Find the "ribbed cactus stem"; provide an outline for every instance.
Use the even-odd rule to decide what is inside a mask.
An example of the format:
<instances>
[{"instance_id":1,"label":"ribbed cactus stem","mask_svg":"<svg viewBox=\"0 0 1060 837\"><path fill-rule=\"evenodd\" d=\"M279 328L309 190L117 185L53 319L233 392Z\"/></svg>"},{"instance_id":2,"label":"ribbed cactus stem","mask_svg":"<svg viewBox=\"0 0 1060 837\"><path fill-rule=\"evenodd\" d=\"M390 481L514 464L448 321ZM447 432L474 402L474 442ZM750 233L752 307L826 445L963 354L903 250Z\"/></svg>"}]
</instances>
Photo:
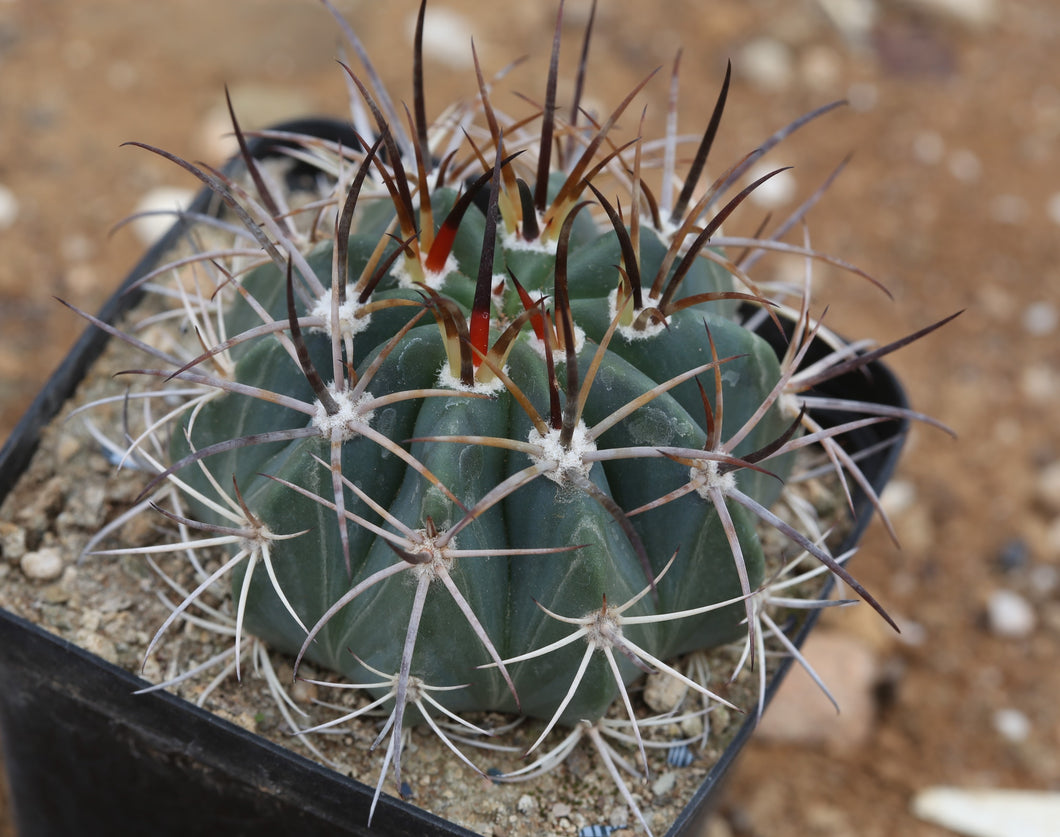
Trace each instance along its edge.
<instances>
[{"instance_id":1,"label":"ribbed cactus stem","mask_svg":"<svg viewBox=\"0 0 1060 837\"><path fill-rule=\"evenodd\" d=\"M591 124L578 112L589 45L585 37L574 102L566 120L557 105L560 22L558 18L542 105L520 120L498 113L476 54L479 99L428 131L422 61L423 5L415 35L413 104L408 134L368 63L365 78L343 65L357 92L361 148L307 142L296 156L315 159L334 180L334 192L312 203L308 234L274 196L235 121L250 181L248 188L161 151L220 194L262 253L253 269L203 256L224 278L201 302L216 343L186 363L145 346L168 370L147 372L197 389L168 440L172 465L158 464L152 487L173 486L182 500L170 518L230 554L179 607L152 642L218 580L228 575L236 608L236 651L244 630L371 693L370 706L389 711L385 760L401 781L403 725L426 723L453 746L434 720L440 715L483 733L460 712L519 712L544 722L531 751L561 724L576 730L514 779L552 765L583 735L615 769L597 725L617 700L630 719L644 767L647 756L628 687L646 671L665 671L711 702L730 703L671 664L676 656L743 639L748 660L762 653L766 602L761 527L772 527L883 613L814 532L803 533L774 509L798 449L816 445L878 503L855 461L835 441L844 432L905 413L852 408L868 414L828 429L807 414L814 385L876 357L839 349L800 373L821 326L810 317L808 291L794 311L749 276L746 266L765 250L839 263L778 237L801 220L812 199L771 236L726 237L721 230L751 194L783 167L736 188L760 156L830 105L777 132L703 189L699 186L729 92L730 68L683 181L676 176L675 61L660 183L652 184L644 116L633 139L617 139L618 126L655 76L644 77L605 118ZM783 317L795 323L782 358L746 321L751 316L779 335ZM364 715L365 706L319 728Z\"/></svg>"}]
</instances>

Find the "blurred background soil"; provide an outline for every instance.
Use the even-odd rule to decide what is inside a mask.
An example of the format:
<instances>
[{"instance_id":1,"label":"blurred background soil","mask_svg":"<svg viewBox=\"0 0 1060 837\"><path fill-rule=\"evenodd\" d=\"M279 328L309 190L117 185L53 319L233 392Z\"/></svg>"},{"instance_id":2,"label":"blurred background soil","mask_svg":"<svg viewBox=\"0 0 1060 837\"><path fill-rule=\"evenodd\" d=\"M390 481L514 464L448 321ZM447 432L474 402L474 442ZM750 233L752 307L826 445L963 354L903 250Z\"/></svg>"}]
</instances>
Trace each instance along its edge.
<instances>
[{"instance_id":1,"label":"blurred background soil","mask_svg":"<svg viewBox=\"0 0 1060 837\"><path fill-rule=\"evenodd\" d=\"M809 218L813 245L854 262L887 285L893 301L859 278L821 267L819 300L828 297L831 328L885 342L964 308L956 322L892 358L915 407L949 424L959 440L923 425L914 430L887 503L903 544L898 550L876 522L851 566L904 627L896 638L864 607L828 618L814 657L845 704L838 719L821 696L795 689L739 763L712 835L945 835L909 813L913 794L932 785L1049 789L1060 787L1060 435L1055 420L1060 402L1060 58L1060 7L1051 0L682 0L656 4L601 0L590 62L589 105L607 111L652 68L667 66L652 86L649 119L661 116L670 64L681 46L681 131L701 133L729 58L736 74L713 165L727 164L804 111L840 97L850 104L804 129L770 156L771 163L796 165L784 189L770 193L771 210L783 216L850 153L852 162ZM192 0L163 4L103 0L0 0L0 438L5 438L82 326L53 296L95 311L144 249L133 228L111 229L146 196L164 188L195 189L187 175L145 151L118 145L134 139L217 164L230 152L222 115L226 84L245 127L258 127L288 116L345 113L346 91L335 57L338 33L324 8L311 0ZM487 73L526 53L531 56L494 103L511 111L524 107L508 90L541 96L555 4L436 0L429 8L428 112L475 90L467 45L472 34ZM356 27L397 99L410 100L408 49L414 1L338 3ZM589 2L570 0L564 68L571 69ZM797 274L803 266L771 261L768 269Z\"/></svg>"}]
</instances>

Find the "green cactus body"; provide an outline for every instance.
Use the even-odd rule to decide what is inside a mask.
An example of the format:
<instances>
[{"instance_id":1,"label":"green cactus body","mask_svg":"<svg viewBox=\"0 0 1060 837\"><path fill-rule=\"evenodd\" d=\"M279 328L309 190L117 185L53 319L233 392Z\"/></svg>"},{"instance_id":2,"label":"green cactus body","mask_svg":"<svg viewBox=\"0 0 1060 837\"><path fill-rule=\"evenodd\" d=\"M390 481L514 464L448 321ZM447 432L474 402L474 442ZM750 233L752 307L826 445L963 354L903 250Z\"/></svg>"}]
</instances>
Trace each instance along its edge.
<instances>
[{"instance_id":1,"label":"green cactus body","mask_svg":"<svg viewBox=\"0 0 1060 837\"><path fill-rule=\"evenodd\" d=\"M607 505L630 511L688 482L687 466L660 456L594 462L585 472L590 492L566 479L540 475L476 516L454 538L456 548L483 553L454 559L450 575L502 659L517 657L561 639L565 626L543 612L580 616L629 599L648 586L676 551L675 565L632 613L670 613L740 596L741 586L730 546L713 505L693 493L628 520L643 546L637 547ZM445 437L491 437L525 443L537 432L531 418L506 387L402 399L372 410L367 424L408 451L452 496L372 439L358 433L341 443L341 472L373 501L411 530L448 530L494 488L534 462L528 453L485 444L446 442ZM265 475L288 481L322 498L331 492L330 441L317 436L238 449L209 458L213 473L232 474L252 513L274 533L305 533L273 544L272 559L279 585L306 625L314 624L347 590L395 563L395 552L379 534L347 520L349 574L335 511ZM764 342L725 316L726 301L682 309L648 335L611 335L584 402L583 425L591 428L656 386L712 360L708 331L721 364L725 435L740 427L766 399L780 376L776 355ZM447 386L439 381L454 347L436 325L421 321L394 344L390 340L422 307L416 288L389 275L373 290L371 300L406 299L418 304L374 312L352 340L352 363L373 398ZM410 673L434 685L466 685L439 698L452 710L517 710L514 697L496 668L478 669L492 659L452 596L434 579L424 600ZM307 659L353 677L364 672L357 658L384 672L399 670L416 587L410 567L371 587L327 621L307 649ZM612 303L622 256L616 231L581 224L570 237L565 267L573 321L586 335L576 359L583 382L614 315ZM529 293L551 293L555 284L556 254L525 249L482 251L486 214L473 205L461 220L452 248L458 262L437 291L471 320L479 261L492 258L491 276L515 276ZM596 439L598 448L702 448L707 437L700 388L690 378L633 410ZM210 403L196 415L190 440L198 451L229 438L311 425L305 415L234 392ZM638 625L630 637L660 658L733 640L744 631L745 607L737 605L677 622ZM585 646L573 644L546 656L509 666L522 712L549 719L569 687ZM314 397L303 370L271 335L238 347L235 380L307 401ZM260 572L250 585L245 626L277 647L296 654L306 637ZM506 359L507 376L542 417L550 415L549 368L529 323L520 331ZM603 659L593 659L561 721L598 718L616 698L618 688ZM278 322L287 318L285 278L272 264L247 275L242 287ZM363 233L354 214L347 282L359 277L387 222L376 209ZM731 290L731 279L720 268L700 257L687 273L678 297ZM761 580L762 556L748 513L732 507L750 586ZM523 307L509 280L492 298L491 343ZM784 430L775 408L740 445L736 455L765 446ZM778 479L749 471L736 475L767 506L775 496ZM654 274L667 248L652 232L642 237L641 272ZM236 303L226 316L227 333L238 334L262 319L248 304ZM330 338L318 332L305 340L316 369L331 369ZM346 490L345 510L381 526L389 525L369 503ZM333 247L325 244L310 259L324 287L329 287ZM566 355L556 350L553 378L566 384ZM573 551L509 556L490 551L565 549ZM434 209L451 207L453 192L432 196ZM177 460L190 452L183 434L174 435ZM630 683L640 671L622 658L622 678ZM244 581L241 572L232 581L237 596Z\"/></svg>"},{"instance_id":2,"label":"green cactus body","mask_svg":"<svg viewBox=\"0 0 1060 837\"><path fill-rule=\"evenodd\" d=\"M784 241L819 197L813 195L769 233L729 237L720 228L772 171L736 191L756 163L785 137L835 105L826 105L779 130L705 188L699 186L727 98L729 71L684 177L677 172L676 59L663 141L646 143L644 123L625 145L617 135L650 75L605 116L588 118L579 100L588 52L587 30L574 97L565 118L556 100L562 1L541 108L517 119L495 111L476 55L479 95L427 124L422 51L425 3L421 2L416 34L412 110L402 118L352 31L342 25L369 83L344 65L355 89L352 125L335 129L341 142L287 131L259 137L293 183L308 165L315 189L282 195L231 113L244 169L236 179L146 145L196 175L229 209L217 219L184 218L193 249L136 282L159 293L141 322L145 338L83 315L159 363L138 373L153 382L123 398L122 444L89 427L109 452L153 476L141 497L90 540L86 553L168 555L151 566L180 597L148 645L147 657L178 619L234 638L233 645L154 687L174 686L216 665L239 673L245 645L287 725L326 763L307 734L384 715L373 748L386 740L369 823L391 766L399 794L414 792L401 777L402 749L421 722L461 761L482 773L456 742L516 729L493 712L538 719L490 749L496 783L530 780L560 765L580 742L594 749L645 833L652 830L616 766L649 776L649 747L670 748L670 725L692 723L718 704L741 709L707 685L757 668L758 713L765 705L767 651L789 652L813 674L788 635L792 612L846 603L814 596L822 576L830 573L897 627L830 549L831 502L815 507L822 472L853 509L863 497L885 516L873 486L841 436L885 420L931 420L904 407L871 403L843 387L864 365L946 323L947 319L872 352L828 334L811 312L811 267L818 259L867 275L802 243ZM332 702L302 727L272 667L270 648L294 656L294 673L325 689L363 689L349 712L318 723ZM96 551L94 545L144 510L156 510L174 524L166 541ZM680 699L649 717L629 688L644 672L660 673L690 691ZM771 252L805 260L805 286L758 283L748 274L758 256ZM805 450L798 477L813 480L807 490L787 490L797 451ZM558 744L545 744L557 725L570 727ZM758 333L784 338L783 356ZM636 745L640 770L619 752ZM722 645L739 646L716 655L696 653ZM759 534L769 533L769 566Z\"/></svg>"},{"instance_id":3,"label":"green cactus body","mask_svg":"<svg viewBox=\"0 0 1060 837\"><path fill-rule=\"evenodd\" d=\"M694 199L726 99L729 75L683 182L675 174L677 128L668 120L661 183L650 186L642 138L620 145L614 129L650 75L606 117L585 128L577 100L564 121L555 100L559 21L543 108L523 120L496 114L479 67L479 98L427 130L423 79L417 75L409 134L387 95L348 70L360 96L357 144L285 139L328 185L301 210L276 199L232 114L248 177L240 183L172 157L217 192L243 226L219 251L206 250L172 264L183 332L212 347L175 356L95 321L158 359L166 369L141 370L165 382L145 397L184 399L159 421L145 408L146 430L126 452L156 474L143 501L179 524L174 542L149 546L152 552L229 549L219 567L191 559L198 586L175 608L147 649L192 605L226 620L225 608L205 608L201 599L222 577L231 588L235 667L246 632L320 669L373 696L367 706L302 732L338 725L376 708L390 713L380 735L400 789L403 728L424 721L465 763L472 764L435 722L442 714L482 735L465 713L517 713L545 721L529 755L560 724L574 727L561 744L497 779L516 782L556 766L583 736L616 776L613 747L602 740L618 700L648 772L640 719L627 689L644 671L662 671L714 702L701 660L669 664L680 655L743 640L736 672L765 655L764 635L793 648L766 608L795 606L788 589L829 571L884 613L830 552L811 512L789 495L786 512L805 532L773 513L800 446L821 445L835 469L875 498L858 466L833 437L904 413L855 402L839 408L871 414L825 429L806 410L816 383L859 366L844 350L800 370L819 327L810 316L808 293L792 308L787 287L769 299L745 272L754 255L774 249L812 261L822 255L779 240L813 203L801 206L773 237L726 238L719 227L770 174L724 198L764 152L828 106L780 131ZM771 599L759 527L769 526L803 553L771 575L779 593ZM744 323L750 315L771 329L794 323L784 358ZM217 278L213 288L180 272L189 264ZM615 780L645 830L648 826L623 782ZM816 401L821 410L839 409L830 397ZM820 565L795 569L806 555ZM248 261L246 240L261 247Z\"/></svg>"},{"instance_id":4,"label":"green cactus body","mask_svg":"<svg viewBox=\"0 0 1060 837\"><path fill-rule=\"evenodd\" d=\"M420 4L410 131L385 92L346 68L356 88L354 133L339 141L282 136L298 165L314 167L319 193L278 197L232 114L247 176L237 181L162 152L213 189L232 211L221 220L222 242L176 258L160 295L172 308L152 324L181 324L154 346L89 316L94 323L161 362L143 393L143 433L124 427L126 459L155 475L135 508L104 527L88 549L139 509L156 508L177 526L169 542L102 552L179 553L175 573L156 567L182 596L146 650L194 606L235 638L234 647L160 687L230 658L239 673L241 641L254 634L254 663L269 666L268 646L331 673L321 686L367 690L373 698L344 715L304 729L280 706L286 722L303 735L388 711L376 744L388 736L375 801L391 762L399 791L405 728L424 722L458 758L476 769L447 731L457 724L480 736L468 713L511 713L537 718L530 756L559 724L573 727L558 744L493 779L516 783L553 769L583 740L595 748L643 829L652 831L614 764L634 771L605 736L636 745L648 775L646 731L661 723L638 712L627 688L647 670L664 673L700 695L700 709L680 703L689 720L725 699L707 688L714 662L695 652L739 641L732 678L756 663L760 713L764 707L766 639L799 656L773 611L836 604L802 597L817 577L830 572L895 625L827 547L827 533L803 494L784 489L799 448L820 447L853 506L858 488L879 508L873 487L837 436L881 421L924 417L912 411L816 393L815 389L942 324L867 354L821 332L810 311L809 267L824 254L782 240L817 199L806 200L772 235L725 236L720 227L773 171L728 197L762 155L829 105L781 129L702 192L698 187L727 97L729 73L684 179L676 174L675 61L663 153L637 137L623 145L613 133L650 75L604 118L585 118L576 95L565 120L556 103L561 8L542 108L519 120L496 113L476 58L479 96L429 127L425 115ZM769 250L806 260L806 288L761 287L747 274L756 257ZM758 533L766 527L796 549L767 568ZM783 358L746 323L789 335ZM208 604L220 580L230 585L231 601ZM809 349L823 346L825 355L807 364ZM834 426L816 412L840 411ZM364 48L345 30L364 64Z\"/></svg>"}]
</instances>

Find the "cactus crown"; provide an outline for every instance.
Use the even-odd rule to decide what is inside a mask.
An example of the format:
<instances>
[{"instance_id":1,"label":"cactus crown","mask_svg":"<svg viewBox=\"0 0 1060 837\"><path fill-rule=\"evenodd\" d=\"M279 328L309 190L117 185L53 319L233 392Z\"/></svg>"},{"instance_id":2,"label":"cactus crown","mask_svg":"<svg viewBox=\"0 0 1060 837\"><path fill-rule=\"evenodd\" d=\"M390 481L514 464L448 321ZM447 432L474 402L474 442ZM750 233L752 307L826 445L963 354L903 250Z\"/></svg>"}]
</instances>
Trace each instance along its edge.
<instances>
[{"instance_id":1,"label":"cactus crown","mask_svg":"<svg viewBox=\"0 0 1060 837\"><path fill-rule=\"evenodd\" d=\"M600 721L620 701L644 763L644 743L627 688L645 669L669 672L711 702L728 702L668 662L682 654L742 640L751 658L764 655L763 633L783 636L768 607L793 604L765 582L759 526L772 527L889 618L813 531L801 532L774 510L797 450L823 446L840 475L868 488L856 464L836 441L844 432L889 417L874 414L827 429L813 418L813 387L892 348L860 356L841 347L810 369L802 369L805 352L824 332L810 316L808 287L794 305L751 279L748 268L763 251L835 261L809 247L780 241L813 203L815 195L770 236L727 239L720 226L772 172L731 194L755 162L792 131L835 106L826 106L778 132L704 189L699 184L729 90L728 72L705 133L683 179L674 172L676 134L664 137L662 181L650 186L648 146L639 135L621 143L615 128L651 79L647 77L599 122L583 114L576 98L564 119L557 107L558 21L542 104L517 120L497 112L476 56L478 100L427 123L421 56L423 5L416 34L414 108L406 123L379 85L353 32L344 27L368 71L344 69L356 89L356 144L276 134L327 185L326 196L298 209L288 206L232 116L248 174L246 184L161 151L216 191L242 224L234 245L186 258L199 272L168 291L204 350L180 355L134 341L161 364L142 373L166 380L150 397L180 395L181 403L129 444L130 454L155 473L144 500L176 523L180 536L159 551L226 544L229 556L183 599L150 645L222 578L232 586L236 662L245 634L341 675L373 697L365 706L321 726L331 727L377 707L389 713L381 785L390 764L402 789L402 729L425 723L449 741L439 718L484 733L459 714L485 710L525 714L544 722L531 752L560 724L592 742L618 779ZM782 358L748 326L748 319L793 335ZM550 768L571 748L565 742L504 781ZM168 462L146 449L165 433Z\"/></svg>"}]
</instances>

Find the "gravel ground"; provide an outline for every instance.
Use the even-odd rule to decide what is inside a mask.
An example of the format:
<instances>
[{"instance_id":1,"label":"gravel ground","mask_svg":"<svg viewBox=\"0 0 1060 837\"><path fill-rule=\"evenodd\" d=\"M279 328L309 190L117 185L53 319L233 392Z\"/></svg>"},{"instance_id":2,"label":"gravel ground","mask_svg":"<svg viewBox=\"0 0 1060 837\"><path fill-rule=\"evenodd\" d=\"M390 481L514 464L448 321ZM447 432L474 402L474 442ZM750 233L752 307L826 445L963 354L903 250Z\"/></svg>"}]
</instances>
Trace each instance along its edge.
<instances>
[{"instance_id":1,"label":"gravel ground","mask_svg":"<svg viewBox=\"0 0 1060 837\"><path fill-rule=\"evenodd\" d=\"M850 276L821 271L832 328L888 341L961 308L964 316L894 359L916 406L957 430L958 442L925 427L915 430L890 501L903 546L897 550L877 525L865 541L854 569L906 628L900 641L869 619L837 623L872 662L869 708L855 737L795 737L782 727L752 745L732 780L714 835L945 835L909 812L913 795L931 785L1055 789L1060 785L1060 666L1056 666L1060 621L1060 437L1051 421L1060 400L1058 318L1060 71L1060 9L1050 0L754 0L672 1L649 20L632 0L601 0L589 100L609 104L682 46L682 125L699 131L730 57L737 73L715 160L731 160L807 109L844 96L851 104L795 138L775 160L793 161L796 195L807 195L848 152L854 159L811 218L814 245L856 262L889 286L894 301ZM286 116L342 112L346 91L333 58L336 33L325 11L311 0L189 0L164 6L111 0L8 0L0 5L0 432L5 437L80 326L52 300L56 294L92 310L111 292L143 246L130 228L109 236L110 228L155 189L193 185L170 165L119 143L137 139L216 163L227 154L217 117L227 83L245 125L261 125ZM551 36L552 4L432 3L439 40L429 64L431 103L472 89L473 73L446 50L472 32L484 64L494 68L521 54L546 55ZM386 4L341 2L400 98L409 97L405 52L413 0ZM580 25L587 3L570 0L569 20ZM841 662L832 678L845 681L855 666ZM449 34L441 10L451 11L458 34ZM533 77L513 88L539 91Z\"/></svg>"}]
</instances>

